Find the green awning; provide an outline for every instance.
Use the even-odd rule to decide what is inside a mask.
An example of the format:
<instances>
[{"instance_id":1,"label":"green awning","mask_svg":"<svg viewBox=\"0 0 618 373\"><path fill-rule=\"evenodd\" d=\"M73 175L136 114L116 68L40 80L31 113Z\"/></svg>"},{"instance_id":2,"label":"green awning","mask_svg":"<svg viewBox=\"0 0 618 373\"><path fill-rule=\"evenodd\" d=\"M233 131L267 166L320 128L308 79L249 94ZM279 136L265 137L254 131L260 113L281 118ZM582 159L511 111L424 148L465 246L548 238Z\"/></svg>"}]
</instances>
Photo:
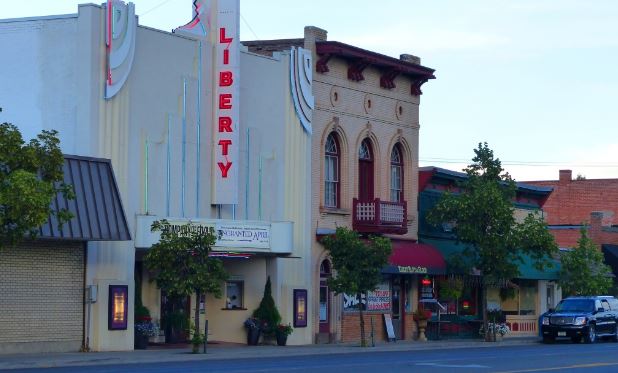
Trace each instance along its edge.
<instances>
[{"instance_id":1,"label":"green awning","mask_svg":"<svg viewBox=\"0 0 618 373\"><path fill-rule=\"evenodd\" d=\"M535 267L533 258L528 255L524 255L523 259L523 263L519 263L519 269L520 275L517 277L521 279L544 280L556 280L559 278L560 264L558 260L552 260L552 268L545 268L542 272ZM465 245L452 240L446 239L426 238L420 237L419 242L432 245L438 249L442 254L444 258L448 261L451 255L461 253L464 249Z\"/></svg>"}]
</instances>

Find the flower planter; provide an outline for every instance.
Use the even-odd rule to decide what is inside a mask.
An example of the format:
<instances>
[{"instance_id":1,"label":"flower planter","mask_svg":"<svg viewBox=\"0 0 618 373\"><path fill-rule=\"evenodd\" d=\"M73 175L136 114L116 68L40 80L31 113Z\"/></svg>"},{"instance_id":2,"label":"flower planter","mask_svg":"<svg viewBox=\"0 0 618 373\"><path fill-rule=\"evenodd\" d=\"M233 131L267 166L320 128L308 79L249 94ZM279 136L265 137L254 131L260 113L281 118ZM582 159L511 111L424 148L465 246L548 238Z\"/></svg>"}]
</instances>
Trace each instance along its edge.
<instances>
[{"instance_id":1,"label":"flower planter","mask_svg":"<svg viewBox=\"0 0 618 373\"><path fill-rule=\"evenodd\" d=\"M427 329L428 320L417 320L418 330L418 340L423 342L427 341L427 339L425 333L426 327Z\"/></svg>"},{"instance_id":2,"label":"flower planter","mask_svg":"<svg viewBox=\"0 0 618 373\"><path fill-rule=\"evenodd\" d=\"M280 346L284 346L286 345L288 336L285 334L281 333L277 333L276 336L277 345Z\"/></svg>"},{"instance_id":3,"label":"flower planter","mask_svg":"<svg viewBox=\"0 0 618 373\"><path fill-rule=\"evenodd\" d=\"M148 346L149 336L136 333L134 337L134 348L137 349L147 349Z\"/></svg>"},{"instance_id":4,"label":"flower planter","mask_svg":"<svg viewBox=\"0 0 618 373\"><path fill-rule=\"evenodd\" d=\"M261 334L261 329L257 328L247 328L247 344L250 345L257 345Z\"/></svg>"}]
</instances>

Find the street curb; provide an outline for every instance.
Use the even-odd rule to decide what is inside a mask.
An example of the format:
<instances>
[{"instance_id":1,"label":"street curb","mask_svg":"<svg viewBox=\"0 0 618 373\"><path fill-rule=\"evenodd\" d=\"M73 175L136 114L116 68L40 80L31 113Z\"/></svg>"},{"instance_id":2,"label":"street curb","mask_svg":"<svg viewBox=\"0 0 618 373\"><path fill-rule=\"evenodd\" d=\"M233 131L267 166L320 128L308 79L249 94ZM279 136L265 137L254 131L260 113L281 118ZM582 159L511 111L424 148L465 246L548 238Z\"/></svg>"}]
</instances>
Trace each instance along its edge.
<instances>
[{"instance_id":1,"label":"street curb","mask_svg":"<svg viewBox=\"0 0 618 373\"><path fill-rule=\"evenodd\" d=\"M32 355L28 354L0 355L0 370L71 367L105 365L158 363L171 362L243 359L331 355L345 355L361 353L409 352L445 349L485 348L495 348L530 345L539 343L538 338L519 338L496 343L477 341L435 341L425 342L403 341L399 343L382 343L374 347L363 348L353 345L313 345L280 347L276 346L228 347L211 347L208 354L191 354L189 349L173 350L142 350L119 352L65 353Z\"/></svg>"}]
</instances>

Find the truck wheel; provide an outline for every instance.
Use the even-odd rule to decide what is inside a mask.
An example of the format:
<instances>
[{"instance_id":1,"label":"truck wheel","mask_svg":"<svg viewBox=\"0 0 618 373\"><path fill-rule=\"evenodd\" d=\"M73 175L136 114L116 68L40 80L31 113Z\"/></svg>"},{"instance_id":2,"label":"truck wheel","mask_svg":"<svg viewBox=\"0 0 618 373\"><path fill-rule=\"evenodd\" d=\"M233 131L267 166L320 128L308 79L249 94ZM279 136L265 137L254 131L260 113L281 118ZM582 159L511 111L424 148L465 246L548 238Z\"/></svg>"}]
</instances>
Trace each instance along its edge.
<instances>
[{"instance_id":1,"label":"truck wheel","mask_svg":"<svg viewBox=\"0 0 618 373\"><path fill-rule=\"evenodd\" d=\"M587 344L594 343L596 340L596 335L595 326L594 324L590 324L588 327L588 332L584 335L584 339L585 343L589 343Z\"/></svg>"}]
</instances>

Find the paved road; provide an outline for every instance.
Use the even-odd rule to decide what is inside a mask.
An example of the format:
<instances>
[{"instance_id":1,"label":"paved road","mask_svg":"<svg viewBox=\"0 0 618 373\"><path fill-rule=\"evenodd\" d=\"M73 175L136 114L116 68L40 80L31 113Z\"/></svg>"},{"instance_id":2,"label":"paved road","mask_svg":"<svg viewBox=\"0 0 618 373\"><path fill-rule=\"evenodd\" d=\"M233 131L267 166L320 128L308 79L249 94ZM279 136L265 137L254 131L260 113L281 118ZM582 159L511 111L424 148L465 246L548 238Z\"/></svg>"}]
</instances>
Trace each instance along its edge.
<instances>
[{"instance_id":1,"label":"paved road","mask_svg":"<svg viewBox=\"0 0 618 373\"><path fill-rule=\"evenodd\" d=\"M15 370L9 372L55 372L86 372L90 373L109 372L280 372L377 372L381 373L392 372L498 372L502 373L535 372L618 372L618 343L603 342L592 345L563 343L551 345L536 344L523 346L510 346L491 348L455 348L419 351L372 352L349 354L333 354L318 356L273 357L230 360L191 361L167 363L112 365Z\"/></svg>"}]
</instances>

